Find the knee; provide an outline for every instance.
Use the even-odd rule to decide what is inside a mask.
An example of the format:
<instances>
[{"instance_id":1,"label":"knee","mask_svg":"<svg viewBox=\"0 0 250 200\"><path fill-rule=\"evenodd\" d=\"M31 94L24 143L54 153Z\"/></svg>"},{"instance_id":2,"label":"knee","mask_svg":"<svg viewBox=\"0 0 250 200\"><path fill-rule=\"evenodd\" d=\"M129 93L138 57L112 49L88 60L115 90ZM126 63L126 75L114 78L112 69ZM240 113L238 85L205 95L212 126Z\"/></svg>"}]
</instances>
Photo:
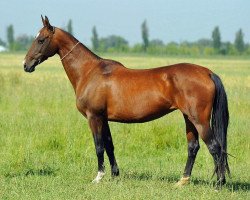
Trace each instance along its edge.
<instances>
[{"instance_id":1,"label":"knee","mask_svg":"<svg viewBox=\"0 0 250 200\"><path fill-rule=\"evenodd\" d=\"M96 152L97 156L102 156L104 153L104 147L100 145L99 144L96 148Z\"/></svg>"},{"instance_id":2,"label":"knee","mask_svg":"<svg viewBox=\"0 0 250 200\"><path fill-rule=\"evenodd\" d=\"M188 148L188 152L189 156L196 156L197 153L200 148L200 146L198 140L190 142L189 141Z\"/></svg>"}]
</instances>

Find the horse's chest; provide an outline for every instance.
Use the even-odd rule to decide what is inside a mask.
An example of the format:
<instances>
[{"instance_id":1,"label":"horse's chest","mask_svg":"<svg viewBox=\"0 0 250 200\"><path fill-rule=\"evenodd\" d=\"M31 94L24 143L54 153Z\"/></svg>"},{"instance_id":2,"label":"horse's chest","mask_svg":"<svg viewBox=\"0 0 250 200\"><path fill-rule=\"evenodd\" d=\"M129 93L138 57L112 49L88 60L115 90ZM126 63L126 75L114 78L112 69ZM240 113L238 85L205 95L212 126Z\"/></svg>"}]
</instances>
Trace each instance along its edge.
<instances>
[{"instance_id":1,"label":"horse's chest","mask_svg":"<svg viewBox=\"0 0 250 200\"><path fill-rule=\"evenodd\" d=\"M77 97L76 101L76 105L78 109L84 116L88 116L88 114L101 113L105 111L105 101L104 97L103 97L97 93L95 96L92 92L92 94L88 94Z\"/></svg>"}]
</instances>

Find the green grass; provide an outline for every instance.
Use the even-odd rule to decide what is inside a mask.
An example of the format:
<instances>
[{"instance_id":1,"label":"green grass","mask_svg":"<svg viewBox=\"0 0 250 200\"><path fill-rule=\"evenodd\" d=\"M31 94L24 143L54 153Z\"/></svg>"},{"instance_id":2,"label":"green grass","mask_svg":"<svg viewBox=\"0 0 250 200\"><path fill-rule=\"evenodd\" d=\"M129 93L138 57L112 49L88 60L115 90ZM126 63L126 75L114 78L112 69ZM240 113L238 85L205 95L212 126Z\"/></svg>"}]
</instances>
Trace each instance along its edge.
<instances>
[{"instance_id":1,"label":"green grass","mask_svg":"<svg viewBox=\"0 0 250 200\"><path fill-rule=\"evenodd\" d=\"M222 78L228 95L230 114L230 123L228 135L228 152L237 158L229 158L232 175L227 184L221 191L216 192L210 179L213 171L213 161L205 145L201 142L201 148L198 154L194 168L191 184L182 188L175 189L174 185L183 172L187 156L187 147L185 135L185 125L181 113L177 111L157 120L142 124L127 124L111 123L111 127L115 148L116 155L121 174L118 178L111 179L109 165L106 158L106 175L101 184L92 184L91 180L96 176L97 165L93 141L87 122L76 109L74 92L57 56L38 66L33 74L24 73L22 65L24 54L0 54L0 187L0 199L245 199L249 198L250 180L250 145L249 138L250 122L250 59L224 58L192 58L109 55L105 56L119 61L128 67L135 68L148 68L182 62L194 63L209 67Z\"/></svg>"}]
</instances>

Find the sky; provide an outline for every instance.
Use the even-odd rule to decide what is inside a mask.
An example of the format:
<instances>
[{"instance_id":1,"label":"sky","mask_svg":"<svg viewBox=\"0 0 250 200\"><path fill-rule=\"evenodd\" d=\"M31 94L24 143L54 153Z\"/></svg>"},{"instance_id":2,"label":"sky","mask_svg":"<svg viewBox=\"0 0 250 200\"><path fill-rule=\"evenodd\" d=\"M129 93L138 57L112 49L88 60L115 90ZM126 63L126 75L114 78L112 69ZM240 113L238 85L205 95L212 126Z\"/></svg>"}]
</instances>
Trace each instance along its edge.
<instances>
[{"instance_id":1,"label":"sky","mask_svg":"<svg viewBox=\"0 0 250 200\"><path fill-rule=\"evenodd\" d=\"M250 43L250 0L56 0L0 0L0 38L6 41L6 29L8 25L12 24L14 28L15 37L24 34L35 36L42 27L41 15L47 15L51 24L57 27L65 27L70 19L72 20L74 36L83 43L87 45L91 45L92 27L96 26L99 37L105 37L113 34L122 36L132 45L136 43L141 43L141 24L146 19L149 31L149 39L159 39L166 43L173 41L177 42L190 41L195 41L202 38L211 38L211 33L215 26L219 26L222 41L227 41L234 42L236 32L241 28L244 34L244 41Z\"/></svg>"}]
</instances>

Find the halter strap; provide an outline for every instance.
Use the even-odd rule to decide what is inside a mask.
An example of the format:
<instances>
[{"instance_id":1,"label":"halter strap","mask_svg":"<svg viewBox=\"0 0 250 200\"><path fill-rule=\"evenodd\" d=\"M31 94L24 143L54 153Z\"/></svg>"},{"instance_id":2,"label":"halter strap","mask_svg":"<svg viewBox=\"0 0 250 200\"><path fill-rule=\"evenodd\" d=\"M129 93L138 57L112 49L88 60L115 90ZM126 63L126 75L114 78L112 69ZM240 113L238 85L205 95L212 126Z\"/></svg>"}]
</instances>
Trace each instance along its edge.
<instances>
[{"instance_id":1,"label":"halter strap","mask_svg":"<svg viewBox=\"0 0 250 200\"><path fill-rule=\"evenodd\" d=\"M64 55L61 59L61 61L73 51L73 49L81 42L78 41L68 53Z\"/></svg>"}]
</instances>

